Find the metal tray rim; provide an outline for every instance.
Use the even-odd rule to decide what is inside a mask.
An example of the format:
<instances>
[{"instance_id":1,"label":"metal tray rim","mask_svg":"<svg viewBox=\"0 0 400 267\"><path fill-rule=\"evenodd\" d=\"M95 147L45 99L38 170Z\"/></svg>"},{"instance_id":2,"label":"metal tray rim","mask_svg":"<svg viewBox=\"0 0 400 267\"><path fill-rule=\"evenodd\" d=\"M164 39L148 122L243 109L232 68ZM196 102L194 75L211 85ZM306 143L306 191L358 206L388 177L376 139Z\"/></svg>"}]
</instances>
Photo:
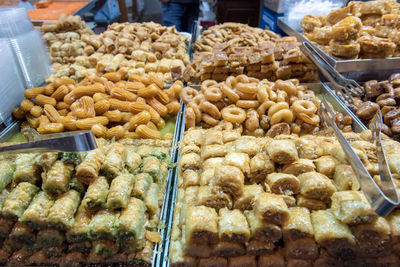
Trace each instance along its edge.
<instances>
[{"instance_id":1,"label":"metal tray rim","mask_svg":"<svg viewBox=\"0 0 400 267\"><path fill-rule=\"evenodd\" d=\"M400 64L400 57L385 58L373 59L353 59L349 60L337 59L329 55L316 46L310 42L322 55L331 65L341 72L363 71L372 70L392 70L394 65L392 64ZM278 18L278 25L281 30L287 34L292 35L296 37L302 41L309 41L309 39L299 32L288 25L287 21L283 18Z\"/></svg>"}]
</instances>

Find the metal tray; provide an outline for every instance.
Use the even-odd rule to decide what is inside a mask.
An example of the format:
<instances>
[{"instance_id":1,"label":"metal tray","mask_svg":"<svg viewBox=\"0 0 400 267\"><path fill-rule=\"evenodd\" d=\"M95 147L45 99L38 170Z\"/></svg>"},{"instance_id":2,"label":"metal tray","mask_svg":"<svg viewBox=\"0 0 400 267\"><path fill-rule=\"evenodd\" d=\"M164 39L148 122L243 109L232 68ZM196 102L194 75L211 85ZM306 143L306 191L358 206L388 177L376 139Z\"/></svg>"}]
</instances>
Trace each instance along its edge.
<instances>
[{"instance_id":1,"label":"metal tray","mask_svg":"<svg viewBox=\"0 0 400 267\"><path fill-rule=\"evenodd\" d=\"M172 187L170 203L168 211L169 211L168 217L166 221L165 220L166 227L164 235L163 249L162 260L158 266L166 267L170 265L169 258L169 253L170 237L173 224L174 211L175 207L178 188L178 171L177 166L175 166L173 175L171 181ZM179 132L179 138L178 143L182 139L185 128L185 118L184 113L186 106L181 99L181 107L180 112L182 116L181 119L181 126ZM176 163L180 162L180 150L179 145L177 142L176 151Z\"/></svg>"},{"instance_id":2,"label":"metal tray","mask_svg":"<svg viewBox=\"0 0 400 267\"><path fill-rule=\"evenodd\" d=\"M381 59L356 59L348 60L338 59L333 57L314 45L314 46L321 54L325 58L329 64L348 78L354 79L360 82L370 80L372 75L377 79L384 79L389 75L396 72L400 72L400 57L396 57ZM285 18L278 18L278 25L281 30L288 35L294 36L300 41L310 41L302 33L294 29L290 26Z\"/></svg>"},{"instance_id":3,"label":"metal tray","mask_svg":"<svg viewBox=\"0 0 400 267\"><path fill-rule=\"evenodd\" d=\"M165 182L165 192L162 206L161 207L160 217L159 220L161 226L163 223L167 226L168 221L173 220L169 218L172 213L171 211L171 199L176 197L172 195L176 192L176 167L177 157L179 154L177 150L178 146L178 143L181 139L183 133L184 127L184 122L182 125L182 120L184 112L184 105L181 100L181 108L177 115L175 125L174 136L171 149L170 156L171 161L174 165L174 168L169 169L166 181ZM163 261L165 248L165 234L168 227L160 227L156 230L161 233L160 234L162 238L160 243L155 244L153 251L152 267L159 267ZM20 122L18 121L13 121L10 125L0 132L0 143L8 142L10 139L21 131ZM122 266L119 264L112 264L106 266ZM92 265L96 267L96 264Z\"/></svg>"},{"instance_id":4,"label":"metal tray","mask_svg":"<svg viewBox=\"0 0 400 267\"><path fill-rule=\"evenodd\" d=\"M363 123L358 119L354 113L349 110L346 106L333 92L330 88L329 84L319 83L309 83L303 85L307 85L310 90L314 91L317 97L321 98L325 97L335 110L351 117L353 121L352 127L354 132L360 132L367 129ZM166 230L165 228L163 247L164 247L162 256L163 260L159 266L166 267L170 267L169 257L169 253L170 237L172 229L173 223L173 217L177 194L178 188L177 184L178 180L178 171L176 166L174 169L174 173L171 180L172 186L171 198L170 202L170 206L168 210L169 213L168 218L165 222L166 224ZM180 112L182 116L181 121L180 137L179 142L183 136L185 129L185 120L184 113L186 106L181 100L181 108ZM176 163L178 163L180 159L180 151L179 146L176 149ZM189 86L197 90L200 90L200 85L191 85Z\"/></svg>"},{"instance_id":5,"label":"metal tray","mask_svg":"<svg viewBox=\"0 0 400 267\"><path fill-rule=\"evenodd\" d=\"M161 208L160 219L159 218L160 223L166 226L158 229L160 233L161 237L161 242L155 245L153 252L153 256L152 267L159 267L164 261L165 244L167 243L165 241L170 232L167 230L173 226L169 226L169 221L172 221L173 214L173 210L172 199L175 199L174 193L176 190L176 163L178 162L179 152L178 154L179 141L181 140L184 128L184 121L182 125L182 121L184 118L184 104L181 99L181 107L177 115L174 133L174 136L171 149L171 153L170 155L172 164L175 166L169 170L167 178L163 204Z\"/></svg>"}]
</instances>

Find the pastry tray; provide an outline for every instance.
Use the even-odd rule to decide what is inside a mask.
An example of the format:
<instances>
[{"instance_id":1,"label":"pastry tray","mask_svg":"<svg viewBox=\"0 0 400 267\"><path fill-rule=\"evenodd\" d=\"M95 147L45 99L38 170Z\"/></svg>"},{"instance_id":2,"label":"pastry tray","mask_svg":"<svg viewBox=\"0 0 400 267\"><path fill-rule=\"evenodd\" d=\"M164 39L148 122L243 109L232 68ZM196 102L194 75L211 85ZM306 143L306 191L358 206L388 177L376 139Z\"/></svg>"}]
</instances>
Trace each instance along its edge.
<instances>
[{"instance_id":1,"label":"pastry tray","mask_svg":"<svg viewBox=\"0 0 400 267\"><path fill-rule=\"evenodd\" d=\"M170 155L171 162L174 166L170 169L169 169L166 181L164 197L163 202L160 213L159 226L157 230L161 236L161 242L154 245L153 254L152 267L159 267L163 261L163 253L165 250L165 233L169 226L168 223L170 220L172 223L172 218L169 218L173 211L171 211L171 199L173 196L173 194L176 190L175 180L176 174L176 165L178 153L177 150L179 140L180 141L184 128L184 122L182 125L183 114L184 110L183 106L183 102L181 102L181 108L176 117L174 133ZM21 132L21 121L14 121L0 132L0 143L8 142L13 137ZM125 266L118 263L119 264L107 264L107 266ZM97 264L88 264L91 266L97 266ZM99 266L103 266L100 263Z\"/></svg>"},{"instance_id":2,"label":"pastry tray","mask_svg":"<svg viewBox=\"0 0 400 267\"><path fill-rule=\"evenodd\" d=\"M310 42L321 55L325 58L328 63L338 71L348 78L354 79L360 82L367 81L371 79L370 77L373 76L377 79L385 79L391 74L400 71L400 57L385 58L377 59L357 59L347 60L339 59L335 58L323 51L318 47L311 42ZM295 29L289 24L285 18L278 18L278 25L281 30L288 35L296 37L300 42L306 41L310 40L300 32Z\"/></svg>"},{"instance_id":3,"label":"pastry tray","mask_svg":"<svg viewBox=\"0 0 400 267\"><path fill-rule=\"evenodd\" d=\"M325 97L332 106L335 111L340 112L351 117L353 121L352 128L354 132L360 132L367 129L367 128L357 117L354 113L349 110L346 106L333 92L330 88L329 83L309 83L303 85L307 85L310 90L314 91L317 97L321 98ZM173 217L177 194L178 186L178 170L175 166L173 175L171 181L171 186L172 190L171 195L170 205L168 209L168 215L166 216L167 220L165 221L166 227L164 234L163 250L160 258L163 259L159 266L166 267L170 267L169 256L169 248L172 228L173 222ZM181 107L180 114L182 115L181 120L180 133L176 136L180 137L177 143L178 144L182 137L185 130L185 120L184 113L186 105L181 102ZM180 157L180 150L178 145L175 152L176 156L176 163L178 164ZM200 90L200 85L191 85L189 86L195 89Z\"/></svg>"}]
</instances>

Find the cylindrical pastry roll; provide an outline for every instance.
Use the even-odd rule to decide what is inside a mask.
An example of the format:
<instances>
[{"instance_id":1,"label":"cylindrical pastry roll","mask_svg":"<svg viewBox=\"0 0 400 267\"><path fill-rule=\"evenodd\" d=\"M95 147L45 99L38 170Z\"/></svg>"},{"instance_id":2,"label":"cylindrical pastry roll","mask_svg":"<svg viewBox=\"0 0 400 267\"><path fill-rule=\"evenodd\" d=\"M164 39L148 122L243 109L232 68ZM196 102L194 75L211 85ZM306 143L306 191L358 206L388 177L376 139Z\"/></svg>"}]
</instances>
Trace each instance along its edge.
<instances>
[{"instance_id":1,"label":"cylindrical pastry roll","mask_svg":"<svg viewBox=\"0 0 400 267\"><path fill-rule=\"evenodd\" d=\"M234 142L234 147L236 152L246 153L247 154L251 157L259 153L263 144L258 142L257 138L256 138L252 136L241 136L239 139Z\"/></svg>"},{"instance_id":2,"label":"cylindrical pastry roll","mask_svg":"<svg viewBox=\"0 0 400 267\"><path fill-rule=\"evenodd\" d=\"M190 153L196 153L200 154L201 150L200 152L200 147L196 146L198 145L193 144L189 144L184 146L181 148L181 155L187 154Z\"/></svg>"},{"instance_id":3,"label":"cylindrical pastry roll","mask_svg":"<svg viewBox=\"0 0 400 267\"><path fill-rule=\"evenodd\" d=\"M320 145L317 141L314 136L306 135L296 140L296 144L298 148L299 157L301 158L314 160L315 159L323 155L323 150Z\"/></svg>"},{"instance_id":4,"label":"cylindrical pastry roll","mask_svg":"<svg viewBox=\"0 0 400 267\"><path fill-rule=\"evenodd\" d=\"M266 223L259 219L254 213L254 211L245 211L244 213L247 219L250 230L251 238L251 240L257 240L265 242L274 242L279 240L282 236L282 232L280 227L276 225L270 223Z\"/></svg>"},{"instance_id":5,"label":"cylindrical pastry roll","mask_svg":"<svg viewBox=\"0 0 400 267\"><path fill-rule=\"evenodd\" d=\"M204 161L202 165L201 163L201 167L203 171L210 169L215 169L215 167L220 165L224 163L225 159L224 157L217 157L213 158L210 158Z\"/></svg>"},{"instance_id":6,"label":"cylindrical pastry roll","mask_svg":"<svg viewBox=\"0 0 400 267\"><path fill-rule=\"evenodd\" d=\"M372 208L362 192L358 191L343 191L339 192L335 192L332 196L332 200L331 209L334 216L340 221L347 224L357 224L370 223L374 221L377 217L377 215Z\"/></svg>"},{"instance_id":7,"label":"cylindrical pastry roll","mask_svg":"<svg viewBox=\"0 0 400 267\"><path fill-rule=\"evenodd\" d=\"M284 246L285 253L287 258L297 259L308 260L315 260L319 255L319 248L313 238L300 238L302 239L293 240L286 242L285 243L285 248Z\"/></svg>"},{"instance_id":8,"label":"cylindrical pastry roll","mask_svg":"<svg viewBox=\"0 0 400 267\"><path fill-rule=\"evenodd\" d=\"M84 194L86 190L86 185L79 180L76 176L73 176L70 181L70 189L79 192L80 194Z\"/></svg>"},{"instance_id":9,"label":"cylindrical pastry roll","mask_svg":"<svg viewBox=\"0 0 400 267\"><path fill-rule=\"evenodd\" d=\"M370 223L360 224L356 225L351 228L353 234L359 243L379 243L390 238L391 229L389 223L385 218L378 216L375 220Z\"/></svg>"},{"instance_id":10,"label":"cylindrical pastry roll","mask_svg":"<svg viewBox=\"0 0 400 267\"><path fill-rule=\"evenodd\" d=\"M360 186L358 180L355 175L351 166L342 164L341 165L337 165L334 172L333 179L337 188L338 191L351 190L356 191L360 189Z\"/></svg>"},{"instance_id":11,"label":"cylindrical pastry roll","mask_svg":"<svg viewBox=\"0 0 400 267\"><path fill-rule=\"evenodd\" d=\"M92 217L88 226L90 236L92 240L102 240L100 239L113 240L116 235L116 231L115 224L117 221L120 212L111 211L107 210L100 210Z\"/></svg>"},{"instance_id":12,"label":"cylindrical pastry roll","mask_svg":"<svg viewBox=\"0 0 400 267\"><path fill-rule=\"evenodd\" d=\"M139 199L131 197L129 201L128 206L124 209L122 209L121 213L116 223L118 236L123 239L126 239L132 237L136 239L140 237L142 233L143 226L145 222L145 215L146 207L143 201Z\"/></svg>"},{"instance_id":13,"label":"cylindrical pastry roll","mask_svg":"<svg viewBox=\"0 0 400 267\"><path fill-rule=\"evenodd\" d=\"M74 218L74 222L71 228L67 231L66 236L67 240L72 243L79 242L83 242L89 240L89 230L88 226L90 222L91 218L94 213L93 211L88 210L83 202L82 201L76 213Z\"/></svg>"},{"instance_id":14,"label":"cylindrical pastry roll","mask_svg":"<svg viewBox=\"0 0 400 267\"><path fill-rule=\"evenodd\" d=\"M62 195L56 200L54 204L50 209L49 214L47 219L49 224L57 228L62 230L71 228L74 220L74 215L80 203L80 195L76 190L71 190Z\"/></svg>"},{"instance_id":15,"label":"cylindrical pastry roll","mask_svg":"<svg viewBox=\"0 0 400 267\"><path fill-rule=\"evenodd\" d=\"M188 205L189 206L196 206L198 203L199 188L201 187L195 186L191 187L190 187L185 190L184 191L184 201L183 199L184 204Z\"/></svg>"},{"instance_id":16,"label":"cylindrical pastry roll","mask_svg":"<svg viewBox=\"0 0 400 267\"><path fill-rule=\"evenodd\" d=\"M228 165L237 167L245 174L249 174L250 172L250 164L249 166L250 159L248 155L244 153L243 153L232 152L225 155L225 164Z\"/></svg>"},{"instance_id":17,"label":"cylindrical pastry roll","mask_svg":"<svg viewBox=\"0 0 400 267\"><path fill-rule=\"evenodd\" d=\"M334 266L340 267L343 266L343 263L341 259L336 257L331 256L325 249L321 248L319 257L314 261L314 267L325 266L323 267Z\"/></svg>"},{"instance_id":18,"label":"cylindrical pastry roll","mask_svg":"<svg viewBox=\"0 0 400 267\"><path fill-rule=\"evenodd\" d=\"M289 164L299 159L298 154L295 143L293 140L272 140L266 148L271 160L279 164Z\"/></svg>"},{"instance_id":19,"label":"cylindrical pastry roll","mask_svg":"<svg viewBox=\"0 0 400 267\"><path fill-rule=\"evenodd\" d=\"M216 212L213 208L209 208L204 206L197 206L195 207L188 207L186 214L186 223L185 236L186 244L190 244L194 243L199 244L203 243L207 244L211 243L212 244L218 242L218 216Z\"/></svg>"},{"instance_id":20,"label":"cylindrical pastry roll","mask_svg":"<svg viewBox=\"0 0 400 267\"><path fill-rule=\"evenodd\" d=\"M255 184L251 184L253 185L245 185L243 190L243 194L235 200L234 204L234 208L236 209L245 210L252 210L253 208L253 204L256 197L262 193L264 193L264 191L261 185Z\"/></svg>"},{"instance_id":21,"label":"cylindrical pastry roll","mask_svg":"<svg viewBox=\"0 0 400 267\"><path fill-rule=\"evenodd\" d=\"M202 205L213 208L218 211L222 208L232 208L232 199L230 195L222 191L220 188L212 186L200 186L197 195L196 193L197 199L197 203L198 205Z\"/></svg>"},{"instance_id":22,"label":"cylindrical pastry roll","mask_svg":"<svg viewBox=\"0 0 400 267\"><path fill-rule=\"evenodd\" d=\"M150 217L151 217L157 214L159 209L159 195L160 191L159 186L157 183L151 183L144 200L145 204Z\"/></svg>"},{"instance_id":23,"label":"cylindrical pastry roll","mask_svg":"<svg viewBox=\"0 0 400 267\"><path fill-rule=\"evenodd\" d=\"M226 155L226 149L224 145L213 144L213 145L202 146L201 149L201 160L204 161L209 158L214 157L222 157Z\"/></svg>"},{"instance_id":24,"label":"cylindrical pastry roll","mask_svg":"<svg viewBox=\"0 0 400 267\"><path fill-rule=\"evenodd\" d=\"M257 262L255 256L244 255L242 256L228 258L228 266L231 267L238 267L242 266L251 267L257 267Z\"/></svg>"},{"instance_id":25,"label":"cylindrical pastry roll","mask_svg":"<svg viewBox=\"0 0 400 267\"><path fill-rule=\"evenodd\" d=\"M338 163L336 159L334 157L327 155L326 156L322 156L317 159L313 162L315 162L317 172L318 172L325 175L330 178L333 178L334 172L335 174L335 169Z\"/></svg>"},{"instance_id":26,"label":"cylindrical pastry roll","mask_svg":"<svg viewBox=\"0 0 400 267\"><path fill-rule=\"evenodd\" d=\"M391 238L393 245L393 251L397 253L395 254L399 254L400 252L400 210L396 210L392 212L391 212L387 218L389 224L391 229Z\"/></svg>"},{"instance_id":27,"label":"cylindrical pastry roll","mask_svg":"<svg viewBox=\"0 0 400 267\"><path fill-rule=\"evenodd\" d=\"M252 255L253 256L269 254L273 253L275 246L273 242L267 241L252 240L247 243L246 244L246 250L248 255Z\"/></svg>"},{"instance_id":28,"label":"cylindrical pastry roll","mask_svg":"<svg viewBox=\"0 0 400 267\"><path fill-rule=\"evenodd\" d=\"M146 243L143 249L137 253L136 254L136 258L139 262L139 264L146 265L147 265L151 264L152 260L153 254L154 243L150 242L151 241L146 241Z\"/></svg>"},{"instance_id":29,"label":"cylindrical pastry roll","mask_svg":"<svg viewBox=\"0 0 400 267\"><path fill-rule=\"evenodd\" d=\"M285 260L280 250L278 250L273 253L274 254L266 255L261 255L258 260L258 266L261 267L285 267Z\"/></svg>"},{"instance_id":30,"label":"cylindrical pastry roll","mask_svg":"<svg viewBox=\"0 0 400 267\"><path fill-rule=\"evenodd\" d=\"M297 176L301 174L306 172L310 172L315 170L315 166L312 160L306 159L300 159L298 160L293 162L289 164L283 166L282 170L284 173L291 174Z\"/></svg>"},{"instance_id":31,"label":"cylindrical pastry roll","mask_svg":"<svg viewBox=\"0 0 400 267\"><path fill-rule=\"evenodd\" d=\"M197 170L195 169L200 169L201 163L200 155L199 155L196 153L189 153L181 156L180 165L182 172L186 170L187 169L192 169Z\"/></svg>"},{"instance_id":32,"label":"cylindrical pastry roll","mask_svg":"<svg viewBox=\"0 0 400 267\"><path fill-rule=\"evenodd\" d=\"M42 186L43 190L49 193L54 194L59 194L67 192L69 189L69 183L72 173L74 169L74 165L59 160L54 163L50 169L43 178L43 182Z\"/></svg>"},{"instance_id":33,"label":"cylindrical pastry roll","mask_svg":"<svg viewBox=\"0 0 400 267\"><path fill-rule=\"evenodd\" d=\"M89 185L82 202L87 209L100 209L104 207L105 207L108 192L109 188L108 182L104 176L100 176L96 178L89 184Z\"/></svg>"},{"instance_id":34,"label":"cylindrical pastry roll","mask_svg":"<svg viewBox=\"0 0 400 267\"><path fill-rule=\"evenodd\" d=\"M293 197L295 196L281 195L282 199L283 199L287 206L288 207L295 207L296 205L296 199Z\"/></svg>"},{"instance_id":35,"label":"cylindrical pastry roll","mask_svg":"<svg viewBox=\"0 0 400 267\"><path fill-rule=\"evenodd\" d=\"M222 257L234 257L238 256L245 255L246 251L244 245L244 244L237 243L233 242L226 242L220 241L219 243L214 246L212 250L212 254L215 256Z\"/></svg>"},{"instance_id":36,"label":"cylindrical pastry roll","mask_svg":"<svg viewBox=\"0 0 400 267\"><path fill-rule=\"evenodd\" d=\"M39 190L39 188L31 183L23 182L17 185L8 195L4 203L2 211L2 215L13 220L17 219L21 217L33 198Z\"/></svg>"},{"instance_id":37,"label":"cylindrical pastry roll","mask_svg":"<svg viewBox=\"0 0 400 267\"><path fill-rule=\"evenodd\" d=\"M336 188L330 179L324 175L316 172L307 172L309 173L304 173L298 176L298 178L300 181L300 192L303 196L314 199L320 200L325 202L329 202L332 194L336 192Z\"/></svg>"},{"instance_id":38,"label":"cylindrical pastry roll","mask_svg":"<svg viewBox=\"0 0 400 267\"><path fill-rule=\"evenodd\" d=\"M290 195L297 194L299 190L300 186L300 182L297 178L297 177L291 174L281 173L272 173L267 175L267 181L269 185L272 192L272 193L279 194Z\"/></svg>"},{"instance_id":39,"label":"cylindrical pastry roll","mask_svg":"<svg viewBox=\"0 0 400 267\"><path fill-rule=\"evenodd\" d=\"M240 138L241 134L236 131L231 130L231 131L226 130L222 132L223 136L223 143L227 143L232 142Z\"/></svg>"},{"instance_id":40,"label":"cylindrical pastry roll","mask_svg":"<svg viewBox=\"0 0 400 267\"><path fill-rule=\"evenodd\" d=\"M259 183L265 180L266 175L275 171L275 166L273 161L268 158L270 157L265 154L267 153L257 153L254 157L250 159L250 173L248 176L249 180L253 183Z\"/></svg>"},{"instance_id":41,"label":"cylindrical pastry roll","mask_svg":"<svg viewBox=\"0 0 400 267\"><path fill-rule=\"evenodd\" d=\"M109 145L104 161L101 166L101 172L108 178L113 178L117 176L121 171L124 165L125 155L125 146L119 143L113 143Z\"/></svg>"},{"instance_id":42,"label":"cylindrical pastry roll","mask_svg":"<svg viewBox=\"0 0 400 267\"><path fill-rule=\"evenodd\" d=\"M188 169L190 170L186 170L182 173L183 183L184 188L186 188L190 186L196 186L200 185L200 175L198 171L192 170Z\"/></svg>"},{"instance_id":43,"label":"cylindrical pastry roll","mask_svg":"<svg viewBox=\"0 0 400 267\"><path fill-rule=\"evenodd\" d=\"M311 214L311 218L314 230L314 234L316 242L327 250L329 254L335 257L339 257L345 259L349 259L355 257L355 239L348 226L336 219L334 215L330 211L326 210L318 210L320 211L315 211Z\"/></svg>"},{"instance_id":44,"label":"cylindrical pastry roll","mask_svg":"<svg viewBox=\"0 0 400 267\"><path fill-rule=\"evenodd\" d=\"M180 241L172 241L170 245L170 262L172 267L184 266L191 267L196 267L197 263L196 259L192 257L185 254L182 248Z\"/></svg>"},{"instance_id":45,"label":"cylindrical pastry roll","mask_svg":"<svg viewBox=\"0 0 400 267\"><path fill-rule=\"evenodd\" d=\"M141 158L139 154L135 152L133 147L127 147L126 152L126 161L125 163L129 171L130 172L132 173L140 166L141 162Z\"/></svg>"},{"instance_id":46,"label":"cylindrical pastry roll","mask_svg":"<svg viewBox=\"0 0 400 267\"><path fill-rule=\"evenodd\" d=\"M327 208L327 204L325 202L318 200L305 197L301 195L297 195L297 200L296 198L297 204L297 206L306 208L310 210L323 210Z\"/></svg>"},{"instance_id":47,"label":"cylindrical pastry roll","mask_svg":"<svg viewBox=\"0 0 400 267\"><path fill-rule=\"evenodd\" d=\"M153 156L149 156L151 157L145 157L143 160L142 167L141 167L143 172L147 173L154 178L155 181L158 181L159 177L160 169L160 162L158 158Z\"/></svg>"},{"instance_id":48,"label":"cylindrical pastry roll","mask_svg":"<svg viewBox=\"0 0 400 267\"><path fill-rule=\"evenodd\" d=\"M76 175L83 183L88 184L96 178L98 177L98 175L101 165L104 160L104 156L103 152L99 149L94 149L96 150L89 151L84 159L81 164L79 164L76 168Z\"/></svg>"},{"instance_id":49,"label":"cylindrical pastry roll","mask_svg":"<svg viewBox=\"0 0 400 267\"><path fill-rule=\"evenodd\" d=\"M36 160L37 154L29 153L31 154L24 154L18 155L16 160L15 163L15 171L13 177L13 179L14 183L27 182L34 184L40 179L40 167L37 163L36 165Z\"/></svg>"},{"instance_id":50,"label":"cylindrical pastry roll","mask_svg":"<svg viewBox=\"0 0 400 267\"><path fill-rule=\"evenodd\" d=\"M211 256L212 256L212 248L213 248L210 244L206 243L196 243L190 244L186 243L186 239L184 237L186 232L184 226L182 229L182 242L184 249L184 253L189 256L203 258L207 258Z\"/></svg>"},{"instance_id":51,"label":"cylindrical pastry roll","mask_svg":"<svg viewBox=\"0 0 400 267\"><path fill-rule=\"evenodd\" d=\"M135 176L135 180L133 188L131 192L131 195L135 197L143 200L147 191L149 187L152 182L152 178L149 174L145 173L140 173Z\"/></svg>"},{"instance_id":52,"label":"cylindrical pastry roll","mask_svg":"<svg viewBox=\"0 0 400 267\"><path fill-rule=\"evenodd\" d=\"M42 230L37 233L36 240L36 246L39 248L55 246L61 246L65 240L65 234L57 230L51 229L45 229L47 230Z\"/></svg>"},{"instance_id":53,"label":"cylindrical pastry roll","mask_svg":"<svg viewBox=\"0 0 400 267\"><path fill-rule=\"evenodd\" d=\"M215 167L211 167L207 169L203 169L200 176L200 185L204 186L206 185L210 185L213 178L214 178L215 172Z\"/></svg>"},{"instance_id":54,"label":"cylindrical pastry roll","mask_svg":"<svg viewBox=\"0 0 400 267\"><path fill-rule=\"evenodd\" d=\"M32 245L35 241L35 234L33 229L26 225L21 223L22 222L16 222L10 233L10 238L13 242L17 242L23 243L27 245Z\"/></svg>"},{"instance_id":55,"label":"cylindrical pastry roll","mask_svg":"<svg viewBox=\"0 0 400 267\"><path fill-rule=\"evenodd\" d=\"M120 174L114 179L113 179L108 193L107 200L107 209L118 209L127 207L133 186L134 181L135 177L131 174L126 172Z\"/></svg>"},{"instance_id":56,"label":"cylindrical pastry roll","mask_svg":"<svg viewBox=\"0 0 400 267\"><path fill-rule=\"evenodd\" d=\"M234 166L220 165L215 168L214 184L217 186L221 187L223 191L235 197L242 195L243 191L244 183L244 176L240 169Z\"/></svg>"},{"instance_id":57,"label":"cylindrical pastry roll","mask_svg":"<svg viewBox=\"0 0 400 267\"><path fill-rule=\"evenodd\" d=\"M240 211L236 209L232 210L228 210L227 208L219 209L219 219L218 223L219 231L219 237L221 241L231 242L238 243L243 243L249 240L250 235L250 231L247 223L246 218Z\"/></svg>"},{"instance_id":58,"label":"cylindrical pastry roll","mask_svg":"<svg viewBox=\"0 0 400 267\"><path fill-rule=\"evenodd\" d=\"M309 210L307 208L297 207L289 208L289 213L288 220L284 222L282 226L282 230L283 236L285 241L295 240L308 237L310 238L313 237L314 233Z\"/></svg>"},{"instance_id":59,"label":"cylindrical pastry roll","mask_svg":"<svg viewBox=\"0 0 400 267\"><path fill-rule=\"evenodd\" d=\"M287 206L283 199L278 195L273 194L269 193L262 193L256 198L254 206L254 213L257 218L263 221L268 223L272 223L278 225L282 225L287 219L289 214Z\"/></svg>"},{"instance_id":60,"label":"cylindrical pastry roll","mask_svg":"<svg viewBox=\"0 0 400 267\"><path fill-rule=\"evenodd\" d=\"M207 136L203 134L203 130L201 129L192 129L190 130L185 132L183 137L182 140L182 145L194 144L198 146L201 146L203 142L203 137Z\"/></svg>"},{"instance_id":61,"label":"cylindrical pastry roll","mask_svg":"<svg viewBox=\"0 0 400 267\"><path fill-rule=\"evenodd\" d=\"M1 161L0 164L0 191L1 191L12 181L14 172L15 170L15 165L8 163L10 162L5 161Z\"/></svg>"},{"instance_id":62,"label":"cylindrical pastry roll","mask_svg":"<svg viewBox=\"0 0 400 267\"><path fill-rule=\"evenodd\" d=\"M36 228L44 228L47 223L47 217L49 213L50 209L54 203L54 198L49 195L44 191L40 191L33 199L32 201L21 217L21 222L25 223L31 227Z\"/></svg>"},{"instance_id":63,"label":"cylindrical pastry roll","mask_svg":"<svg viewBox=\"0 0 400 267\"><path fill-rule=\"evenodd\" d=\"M92 253L102 256L104 258L108 258L118 252L118 247L114 241L106 240L98 240L92 242Z\"/></svg>"}]
</instances>

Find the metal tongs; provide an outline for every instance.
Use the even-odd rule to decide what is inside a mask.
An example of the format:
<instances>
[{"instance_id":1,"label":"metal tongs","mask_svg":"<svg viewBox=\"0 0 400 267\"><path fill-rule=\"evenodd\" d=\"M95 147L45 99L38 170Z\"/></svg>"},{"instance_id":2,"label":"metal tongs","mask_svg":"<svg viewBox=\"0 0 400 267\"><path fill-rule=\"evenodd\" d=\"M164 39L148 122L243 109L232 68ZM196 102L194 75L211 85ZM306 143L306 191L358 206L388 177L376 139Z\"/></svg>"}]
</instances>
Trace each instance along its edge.
<instances>
[{"instance_id":1,"label":"metal tongs","mask_svg":"<svg viewBox=\"0 0 400 267\"><path fill-rule=\"evenodd\" d=\"M315 47L315 46L305 40L300 48L303 53L315 64L320 72L327 78L334 88L338 96L343 102L352 104L353 100L351 96L359 97L365 94L364 88L358 84L355 80L346 78L341 75L334 67L332 67Z\"/></svg>"},{"instance_id":2,"label":"metal tongs","mask_svg":"<svg viewBox=\"0 0 400 267\"><path fill-rule=\"evenodd\" d=\"M391 172L387 162L381 140L382 116L380 110L376 113L372 120L370 125L372 134L372 139L377 149L377 153L379 169L381 181L380 187L371 176L360 159L354 151L337 126L335 122L335 112L324 97L320 107L319 113L324 122L328 124L333 130L347 157L357 178L362 190L370 204L377 214L381 216L385 216L391 212L400 202L393 180Z\"/></svg>"},{"instance_id":3,"label":"metal tongs","mask_svg":"<svg viewBox=\"0 0 400 267\"><path fill-rule=\"evenodd\" d=\"M0 146L0 153L16 153L51 152L81 152L86 151L93 150L97 148L96 141L91 131L76 131L42 135L35 130L30 128L22 129L22 134L27 138L28 142L12 145L4 146Z\"/></svg>"}]
</instances>

